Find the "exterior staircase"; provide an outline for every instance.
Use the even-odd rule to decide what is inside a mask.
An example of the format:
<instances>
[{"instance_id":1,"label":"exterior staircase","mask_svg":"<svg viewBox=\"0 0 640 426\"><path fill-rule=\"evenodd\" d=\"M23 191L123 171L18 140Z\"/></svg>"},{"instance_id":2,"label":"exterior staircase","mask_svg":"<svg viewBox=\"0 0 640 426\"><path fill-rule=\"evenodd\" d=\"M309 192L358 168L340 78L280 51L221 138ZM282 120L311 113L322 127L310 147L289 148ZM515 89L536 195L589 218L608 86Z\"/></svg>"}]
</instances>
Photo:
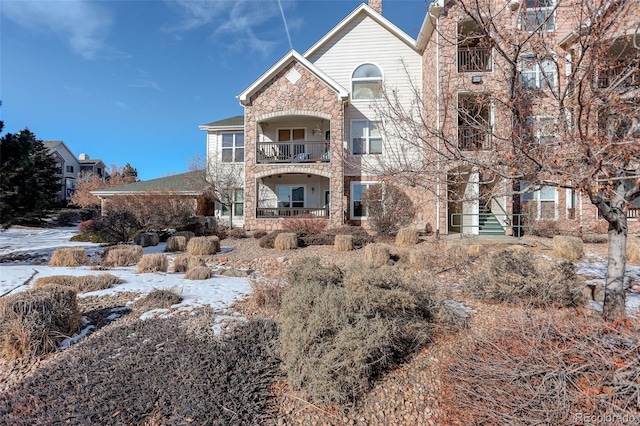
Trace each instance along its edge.
<instances>
[{"instance_id":1,"label":"exterior staircase","mask_svg":"<svg viewBox=\"0 0 640 426\"><path fill-rule=\"evenodd\" d=\"M506 234L505 230L501 223L491 211L488 207L481 207L479 213L479 236L505 236Z\"/></svg>"}]
</instances>

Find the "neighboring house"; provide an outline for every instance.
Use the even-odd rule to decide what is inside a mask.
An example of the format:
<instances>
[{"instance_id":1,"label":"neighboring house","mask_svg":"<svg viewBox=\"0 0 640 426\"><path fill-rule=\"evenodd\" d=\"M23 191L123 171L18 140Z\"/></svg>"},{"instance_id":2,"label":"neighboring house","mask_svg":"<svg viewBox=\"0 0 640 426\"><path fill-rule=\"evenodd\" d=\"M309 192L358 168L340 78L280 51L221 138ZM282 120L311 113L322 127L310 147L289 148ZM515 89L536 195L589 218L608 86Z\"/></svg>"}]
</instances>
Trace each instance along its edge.
<instances>
[{"instance_id":1,"label":"neighboring house","mask_svg":"<svg viewBox=\"0 0 640 426\"><path fill-rule=\"evenodd\" d=\"M106 167L103 161L99 159L91 159L88 154L80 154L78 159L80 166L80 171L83 172L92 173L100 177L106 177Z\"/></svg>"},{"instance_id":2,"label":"neighboring house","mask_svg":"<svg viewBox=\"0 0 640 426\"><path fill-rule=\"evenodd\" d=\"M56 176L59 180L60 189L57 194L56 202L65 202L70 200L75 188L76 181L80 170L80 164L73 154L63 141L45 141L44 145L51 153L56 162Z\"/></svg>"}]
</instances>

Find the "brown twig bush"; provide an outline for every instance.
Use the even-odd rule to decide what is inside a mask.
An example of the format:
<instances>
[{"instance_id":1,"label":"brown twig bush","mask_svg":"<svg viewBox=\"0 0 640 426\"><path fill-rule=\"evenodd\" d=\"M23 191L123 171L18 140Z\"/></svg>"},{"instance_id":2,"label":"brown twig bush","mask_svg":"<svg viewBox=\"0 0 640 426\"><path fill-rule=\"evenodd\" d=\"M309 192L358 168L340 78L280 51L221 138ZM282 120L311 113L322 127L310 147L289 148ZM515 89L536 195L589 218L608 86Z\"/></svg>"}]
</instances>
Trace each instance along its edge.
<instances>
[{"instance_id":1,"label":"brown twig bush","mask_svg":"<svg viewBox=\"0 0 640 426\"><path fill-rule=\"evenodd\" d=\"M334 249L339 252L351 251L354 250L354 240L352 235L335 235Z\"/></svg>"},{"instance_id":2,"label":"brown twig bush","mask_svg":"<svg viewBox=\"0 0 640 426\"><path fill-rule=\"evenodd\" d=\"M303 214L288 218L282 221L280 228L284 232L308 235L318 234L322 232L326 227L328 223L328 219L324 217L320 217L310 214Z\"/></svg>"},{"instance_id":3,"label":"brown twig bush","mask_svg":"<svg viewBox=\"0 0 640 426\"><path fill-rule=\"evenodd\" d=\"M166 309L182 301L182 297L175 289L153 289L153 290L135 303L136 307L141 310L161 309Z\"/></svg>"},{"instance_id":4,"label":"brown twig bush","mask_svg":"<svg viewBox=\"0 0 640 426\"><path fill-rule=\"evenodd\" d=\"M87 262L87 251L83 248L62 248L60 249L56 249L52 254L49 264L49 266L56 267L75 267L85 265Z\"/></svg>"},{"instance_id":5,"label":"brown twig bush","mask_svg":"<svg viewBox=\"0 0 640 426\"><path fill-rule=\"evenodd\" d=\"M16 359L41 355L55 350L63 339L74 334L80 326L80 313L78 309L75 290L65 286L50 285L31 289L0 299L0 353L6 359Z\"/></svg>"},{"instance_id":6,"label":"brown twig bush","mask_svg":"<svg viewBox=\"0 0 640 426\"><path fill-rule=\"evenodd\" d=\"M145 232L139 234L135 236L134 240L135 244L141 246L141 247L156 246L159 244L160 240L159 235L154 232Z\"/></svg>"},{"instance_id":7,"label":"brown twig bush","mask_svg":"<svg viewBox=\"0 0 640 426\"><path fill-rule=\"evenodd\" d=\"M239 303L239 307L243 313L250 315L258 314L262 317L269 317L273 318L278 312L281 306L283 294L289 284L280 280L270 280L262 278L250 278L249 283L252 290L250 295Z\"/></svg>"},{"instance_id":8,"label":"brown twig bush","mask_svg":"<svg viewBox=\"0 0 640 426\"><path fill-rule=\"evenodd\" d=\"M396 236L395 242L397 246L403 246L414 245L419 242L419 235L417 229L409 227L400 228Z\"/></svg>"},{"instance_id":9,"label":"brown twig bush","mask_svg":"<svg viewBox=\"0 0 640 426\"><path fill-rule=\"evenodd\" d=\"M628 243L627 245L626 254L627 262L631 264L640 265L640 244L632 243Z\"/></svg>"},{"instance_id":10,"label":"brown twig bush","mask_svg":"<svg viewBox=\"0 0 640 426\"><path fill-rule=\"evenodd\" d=\"M167 272L168 268L168 259L166 255L158 253L150 254L143 255L139 262L136 269L136 273L148 273L163 272Z\"/></svg>"},{"instance_id":11,"label":"brown twig bush","mask_svg":"<svg viewBox=\"0 0 640 426\"><path fill-rule=\"evenodd\" d=\"M574 262L582 258L584 254L583 244L583 240L577 237L561 236L553 236L553 251L555 255L564 260Z\"/></svg>"},{"instance_id":12,"label":"brown twig bush","mask_svg":"<svg viewBox=\"0 0 640 426\"><path fill-rule=\"evenodd\" d=\"M283 233L279 233L276 237L274 243L274 248L277 250L292 250L298 248L298 239L296 233L289 233L285 232Z\"/></svg>"},{"instance_id":13,"label":"brown twig bush","mask_svg":"<svg viewBox=\"0 0 640 426\"><path fill-rule=\"evenodd\" d=\"M190 231L177 231L172 235L174 236L178 236L185 237L187 242L192 238L196 236L196 235L194 232Z\"/></svg>"},{"instance_id":14,"label":"brown twig bush","mask_svg":"<svg viewBox=\"0 0 640 426\"><path fill-rule=\"evenodd\" d=\"M479 269L478 273L468 279L463 287L471 294L480 299L495 302L505 302L515 304L525 303L534 306L578 306L584 302L583 287L576 276L574 264L566 262L537 265L531 252L523 251L502 250L493 254L489 260Z\"/></svg>"},{"instance_id":15,"label":"brown twig bush","mask_svg":"<svg viewBox=\"0 0 640 426\"><path fill-rule=\"evenodd\" d=\"M175 235L168 238L166 243L165 252L175 252L186 251L187 241L186 237L182 236L175 236Z\"/></svg>"},{"instance_id":16,"label":"brown twig bush","mask_svg":"<svg viewBox=\"0 0 640 426\"><path fill-rule=\"evenodd\" d=\"M139 262L143 255L143 250L141 246L135 245L115 245L104 250L103 257L105 266L112 267L117 267L134 265Z\"/></svg>"},{"instance_id":17,"label":"brown twig bush","mask_svg":"<svg viewBox=\"0 0 640 426\"><path fill-rule=\"evenodd\" d=\"M206 265L205 260L198 256L183 255L179 255L174 258L173 263L173 269L175 273L187 272L188 270Z\"/></svg>"},{"instance_id":18,"label":"brown twig bush","mask_svg":"<svg viewBox=\"0 0 640 426\"><path fill-rule=\"evenodd\" d=\"M640 417L639 391L640 375L640 332L636 323L624 322L611 325L594 316L576 315L575 311L535 311L515 310L502 323L489 329L473 330L458 344L452 346L443 373L441 395L448 414L447 424L469 424L518 425L547 424L560 425L593 423L582 417L596 415L608 424L631 424Z\"/></svg>"},{"instance_id":19,"label":"brown twig bush","mask_svg":"<svg viewBox=\"0 0 640 426\"><path fill-rule=\"evenodd\" d=\"M385 245L381 244L369 244L364 247L364 261L367 266L374 267L381 267L388 264L390 258L390 254L389 247Z\"/></svg>"},{"instance_id":20,"label":"brown twig bush","mask_svg":"<svg viewBox=\"0 0 640 426\"><path fill-rule=\"evenodd\" d=\"M185 274L184 279L191 280L206 280L212 277L214 275L210 267L204 266L199 266L189 269Z\"/></svg>"},{"instance_id":21,"label":"brown twig bush","mask_svg":"<svg viewBox=\"0 0 640 426\"><path fill-rule=\"evenodd\" d=\"M80 293L102 290L110 288L114 285L122 283L122 280L118 277L111 274L103 273L105 274L79 276L61 275L57 275L39 278L35 282L34 287L37 288L52 284L71 287Z\"/></svg>"},{"instance_id":22,"label":"brown twig bush","mask_svg":"<svg viewBox=\"0 0 640 426\"><path fill-rule=\"evenodd\" d=\"M209 236L205 237L195 237L190 239L187 244L187 253L190 255L212 255L220 251L220 239L216 236Z\"/></svg>"},{"instance_id":23,"label":"brown twig bush","mask_svg":"<svg viewBox=\"0 0 640 426\"><path fill-rule=\"evenodd\" d=\"M343 284L341 271L333 267L322 266L318 257L296 260L289 270L290 287L285 290L278 319L280 328L280 352L290 385L305 392L312 401L324 404L331 403L341 404L357 400L371 385L373 380L388 368L402 361L407 355L420 348L429 338L431 328L428 321L432 318L428 293L406 281L402 274L376 269L364 269L353 272L348 271Z\"/></svg>"}]
</instances>

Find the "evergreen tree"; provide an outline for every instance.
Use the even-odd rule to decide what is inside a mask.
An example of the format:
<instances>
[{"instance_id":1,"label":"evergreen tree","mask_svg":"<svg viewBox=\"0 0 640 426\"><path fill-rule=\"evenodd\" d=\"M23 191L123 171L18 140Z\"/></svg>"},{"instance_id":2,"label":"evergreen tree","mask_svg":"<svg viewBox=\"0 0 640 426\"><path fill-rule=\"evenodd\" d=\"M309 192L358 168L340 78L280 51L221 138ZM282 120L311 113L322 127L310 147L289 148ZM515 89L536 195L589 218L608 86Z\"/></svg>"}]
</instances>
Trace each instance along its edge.
<instances>
[{"instance_id":1,"label":"evergreen tree","mask_svg":"<svg viewBox=\"0 0 640 426\"><path fill-rule=\"evenodd\" d=\"M30 220L43 218L46 209L50 208L54 205L56 193L59 188L58 179L55 175L55 162L42 141L26 128L17 134L6 133L0 140L0 223L5 224L10 223L19 218Z\"/></svg>"}]
</instances>

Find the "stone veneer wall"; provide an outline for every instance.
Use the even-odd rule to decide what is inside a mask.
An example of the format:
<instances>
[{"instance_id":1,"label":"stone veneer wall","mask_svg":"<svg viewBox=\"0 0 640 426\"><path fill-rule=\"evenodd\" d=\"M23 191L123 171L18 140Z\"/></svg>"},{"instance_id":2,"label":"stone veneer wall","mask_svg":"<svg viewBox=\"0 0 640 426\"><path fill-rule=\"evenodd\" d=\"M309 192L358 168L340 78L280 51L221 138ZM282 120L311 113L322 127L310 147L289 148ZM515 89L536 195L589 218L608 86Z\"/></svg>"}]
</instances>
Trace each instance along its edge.
<instances>
[{"instance_id":1,"label":"stone veneer wall","mask_svg":"<svg viewBox=\"0 0 640 426\"><path fill-rule=\"evenodd\" d=\"M330 226L337 226L343 223L344 198L342 149L343 151L343 103L337 92L296 60L293 60L256 92L245 107L245 225L248 230L263 230L268 231L278 229L282 219L259 219L255 218L257 181L261 177L277 174L298 173L320 175L330 179ZM295 115L306 116L315 116L330 121L331 147L331 161L327 163L299 164L256 164L257 123L274 117ZM287 75L294 67L301 77L294 83L287 79Z\"/></svg>"}]
</instances>

